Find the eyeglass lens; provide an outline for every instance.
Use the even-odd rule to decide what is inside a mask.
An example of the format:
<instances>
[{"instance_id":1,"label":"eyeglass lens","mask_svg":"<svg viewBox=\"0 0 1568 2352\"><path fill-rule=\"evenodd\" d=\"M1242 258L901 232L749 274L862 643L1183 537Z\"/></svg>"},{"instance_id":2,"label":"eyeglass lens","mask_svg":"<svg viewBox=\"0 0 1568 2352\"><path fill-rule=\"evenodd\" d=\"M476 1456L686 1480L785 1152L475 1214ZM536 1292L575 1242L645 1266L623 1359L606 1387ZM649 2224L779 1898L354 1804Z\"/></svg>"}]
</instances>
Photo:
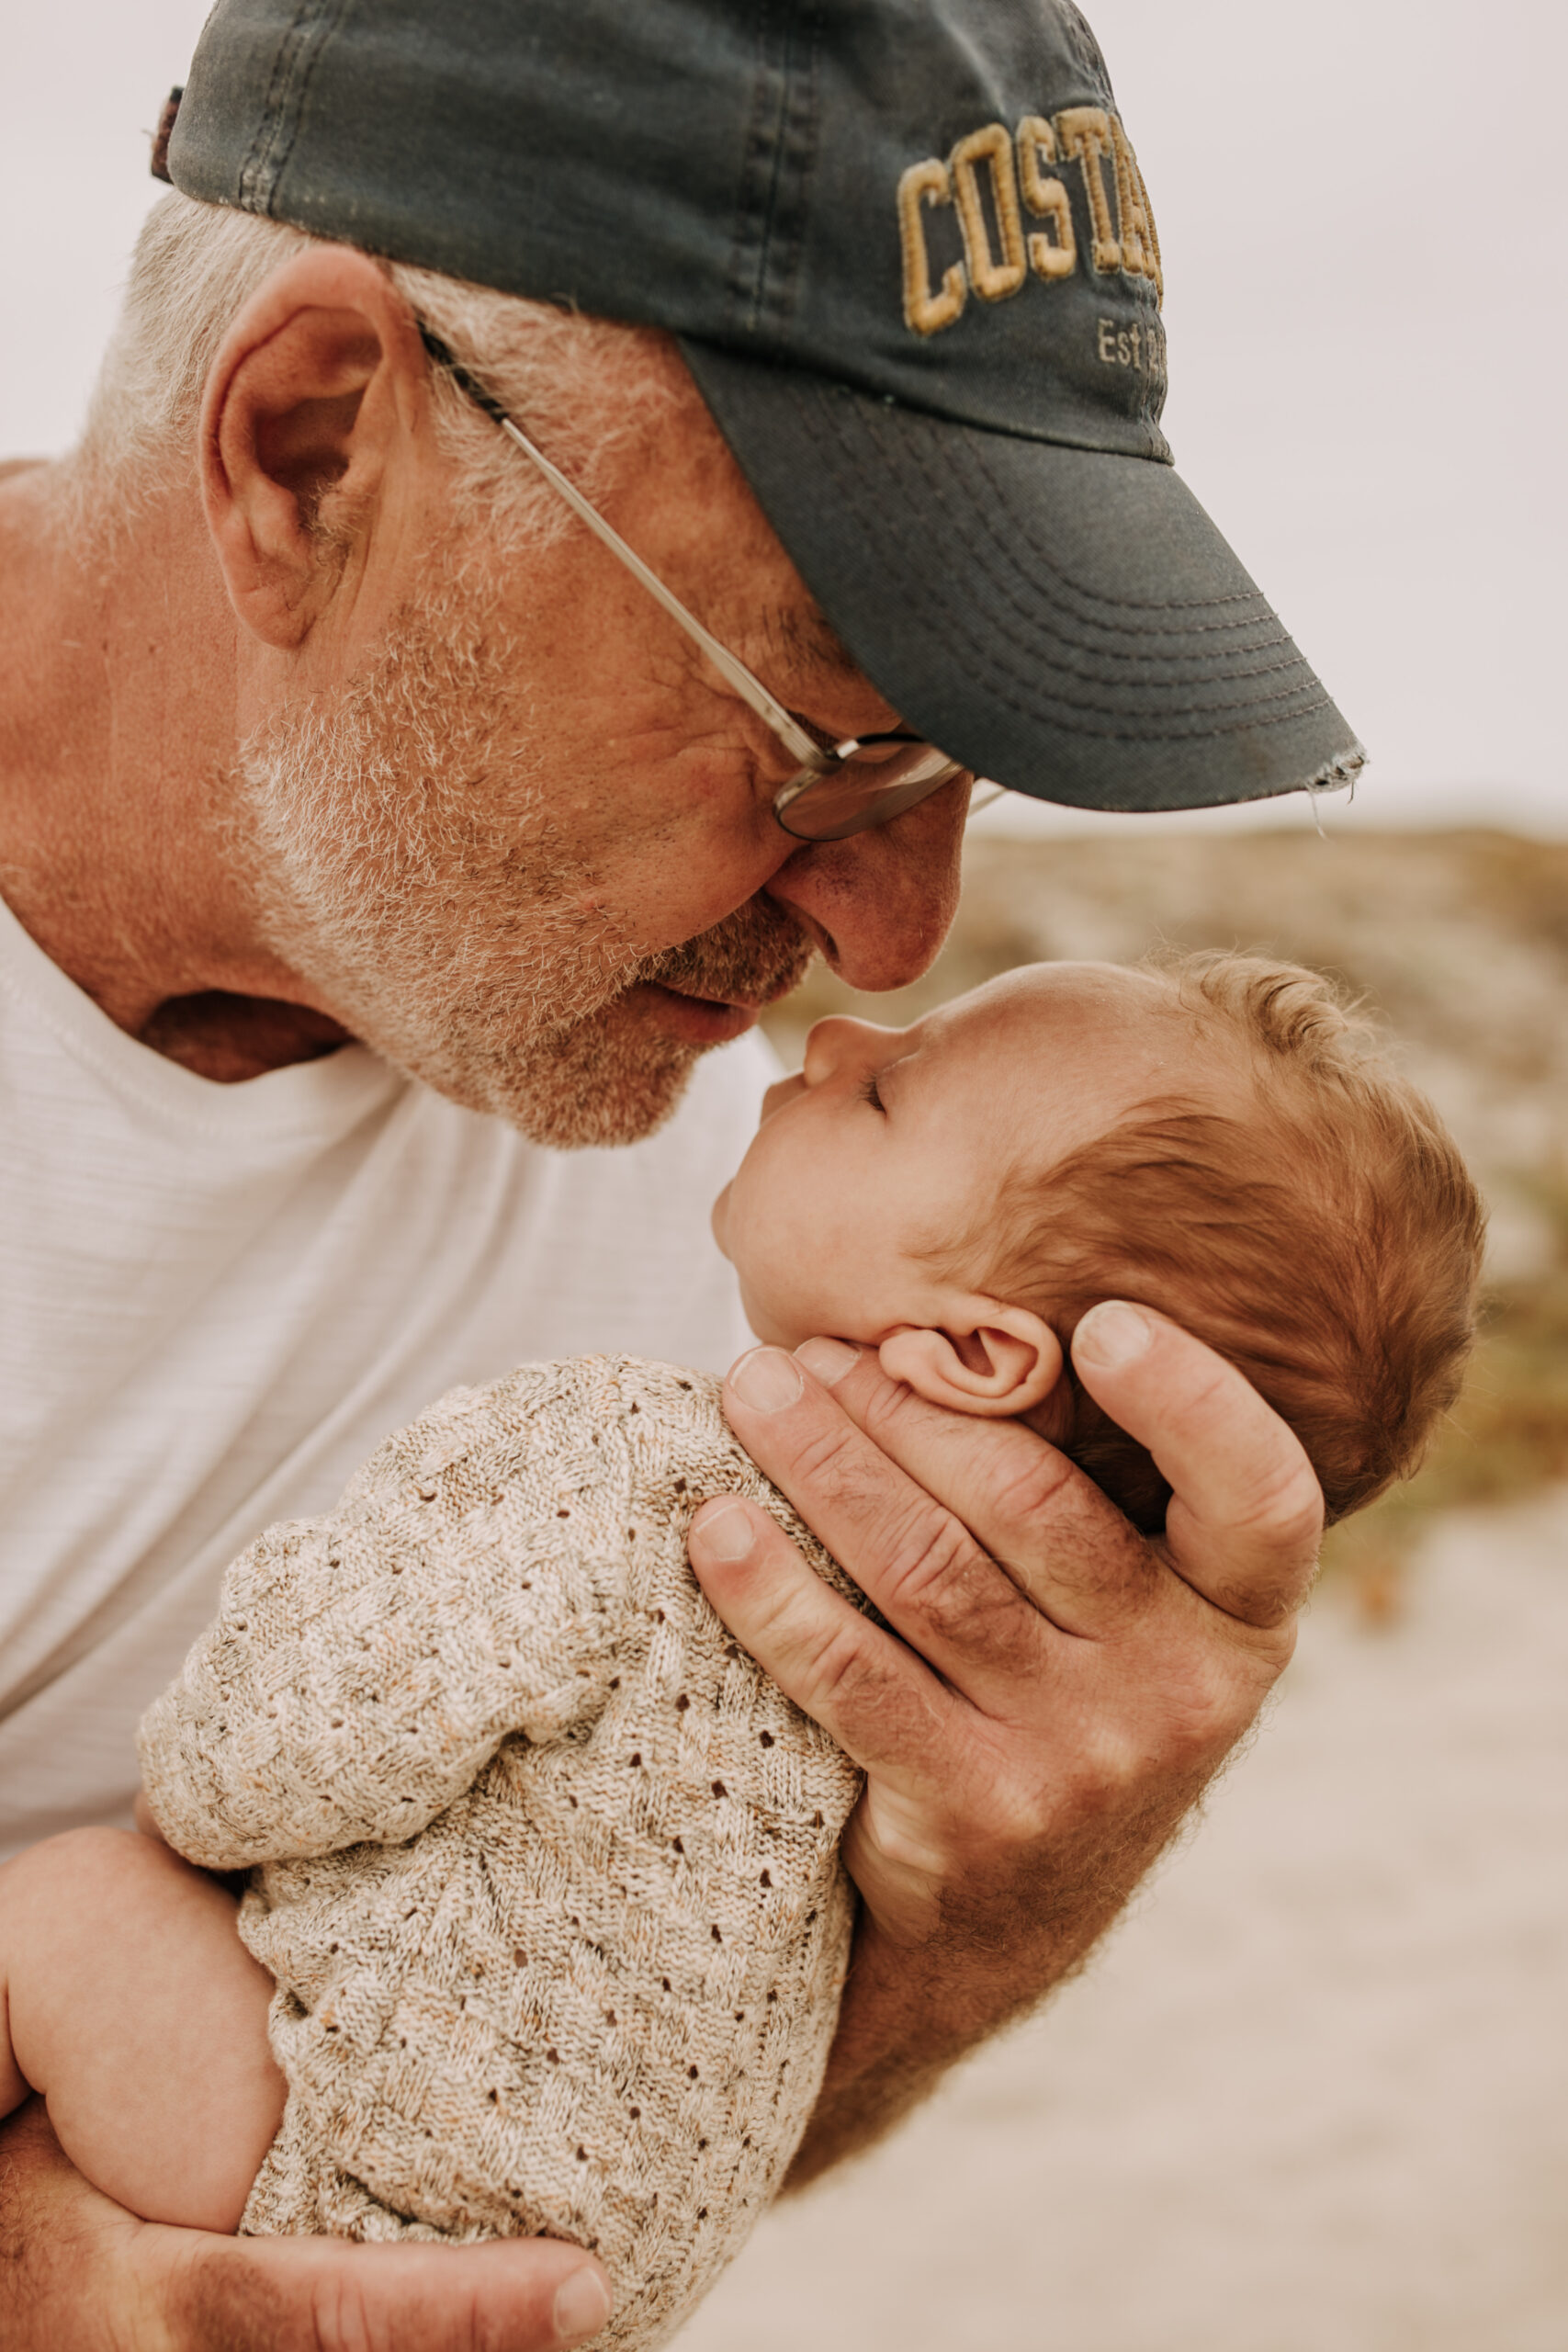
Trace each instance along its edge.
<instances>
[{"instance_id":1,"label":"eyeglass lens","mask_svg":"<svg viewBox=\"0 0 1568 2352\"><path fill-rule=\"evenodd\" d=\"M779 792L773 804L778 823L795 838L830 842L889 822L931 796L962 772L959 764L931 745L901 738L869 739L835 758L832 765L819 772L805 771Z\"/></svg>"}]
</instances>

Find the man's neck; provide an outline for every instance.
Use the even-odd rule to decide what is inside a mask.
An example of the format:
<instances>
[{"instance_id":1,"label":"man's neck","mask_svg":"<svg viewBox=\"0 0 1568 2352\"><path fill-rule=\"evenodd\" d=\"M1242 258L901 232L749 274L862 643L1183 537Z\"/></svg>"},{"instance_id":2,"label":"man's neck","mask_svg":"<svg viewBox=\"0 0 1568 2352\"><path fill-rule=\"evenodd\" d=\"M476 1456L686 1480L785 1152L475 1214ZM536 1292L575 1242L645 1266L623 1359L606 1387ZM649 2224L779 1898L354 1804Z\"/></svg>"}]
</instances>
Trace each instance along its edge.
<instances>
[{"instance_id":1,"label":"man's neck","mask_svg":"<svg viewBox=\"0 0 1568 2352\"><path fill-rule=\"evenodd\" d=\"M236 626L211 564L195 494L173 489L103 549L83 549L72 533L62 468L21 465L0 469L0 894L43 951L120 1027L156 1051L218 1082L233 1082L332 1050L347 1034L323 1012L294 1001L295 977L255 942L255 896L241 872L228 784L235 756Z\"/></svg>"}]
</instances>

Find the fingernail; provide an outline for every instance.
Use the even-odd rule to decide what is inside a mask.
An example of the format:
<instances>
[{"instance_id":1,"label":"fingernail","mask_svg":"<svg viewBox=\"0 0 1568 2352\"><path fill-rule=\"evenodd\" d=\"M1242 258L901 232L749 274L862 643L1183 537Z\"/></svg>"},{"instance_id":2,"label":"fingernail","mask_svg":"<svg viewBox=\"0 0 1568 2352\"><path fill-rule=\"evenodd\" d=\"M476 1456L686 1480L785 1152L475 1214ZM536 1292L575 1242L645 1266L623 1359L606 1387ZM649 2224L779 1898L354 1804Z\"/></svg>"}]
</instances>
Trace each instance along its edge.
<instances>
[{"instance_id":1,"label":"fingernail","mask_svg":"<svg viewBox=\"0 0 1568 2352\"><path fill-rule=\"evenodd\" d=\"M1149 1319L1132 1305L1118 1300L1098 1304L1080 1319L1073 1338L1072 1353L1076 1362L1087 1361L1101 1368L1115 1369L1131 1363L1146 1349L1154 1333Z\"/></svg>"},{"instance_id":2,"label":"fingernail","mask_svg":"<svg viewBox=\"0 0 1568 2352\"><path fill-rule=\"evenodd\" d=\"M820 1384L830 1388L835 1386L859 1360L862 1351L859 1348L831 1338L815 1336L795 1351L796 1361L807 1368Z\"/></svg>"},{"instance_id":3,"label":"fingernail","mask_svg":"<svg viewBox=\"0 0 1568 2352\"><path fill-rule=\"evenodd\" d=\"M694 1521L690 1531L689 1543L699 1547L705 1558L722 1564L733 1564L746 1557L753 1548L754 1535L750 1514L746 1506L739 1501L721 1501Z\"/></svg>"},{"instance_id":4,"label":"fingernail","mask_svg":"<svg viewBox=\"0 0 1568 2352\"><path fill-rule=\"evenodd\" d=\"M799 1368L789 1354L777 1348L758 1348L740 1360L730 1374L731 1386L741 1401L758 1410L770 1413L784 1409L798 1400L805 1389Z\"/></svg>"},{"instance_id":5,"label":"fingernail","mask_svg":"<svg viewBox=\"0 0 1568 2352\"><path fill-rule=\"evenodd\" d=\"M586 2265L570 2275L557 2290L552 2315L558 2343L564 2346L575 2345L602 2329L610 2316L611 2301L606 2287L598 2273Z\"/></svg>"}]
</instances>

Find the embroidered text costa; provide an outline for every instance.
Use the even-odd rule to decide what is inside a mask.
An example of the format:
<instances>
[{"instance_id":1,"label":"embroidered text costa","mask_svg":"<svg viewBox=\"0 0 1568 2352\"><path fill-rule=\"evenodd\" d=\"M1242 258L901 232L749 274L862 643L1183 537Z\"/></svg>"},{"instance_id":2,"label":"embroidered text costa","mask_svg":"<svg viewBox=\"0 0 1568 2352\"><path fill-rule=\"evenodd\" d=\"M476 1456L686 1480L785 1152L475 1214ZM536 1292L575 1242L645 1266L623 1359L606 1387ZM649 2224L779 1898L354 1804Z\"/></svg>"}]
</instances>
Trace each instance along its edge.
<instances>
[{"instance_id":1,"label":"embroidered text costa","mask_svg":"<svg viewBox=\"0 0 1568 2352\"><path fill-rule=\"evenodd\" d=\"M1067 187L1048 166L1077 162L1081 171L1091 232L1090 258L1095 273L1146 277L1163 296L1159 246L1148 195L1134 151L1118 117L1102 107L1077 107L1054 117L1025 116L1012 135L1002 122L991 122L958 140L948 160L929 157L910 166L900 177L897 199L902 246L904 315L910 329L927 337L953 324L962 314L970 288L985 301L998 301L1020 291L1031 272L1048 284L1071 277L1079 266L1078 246ZM925 235L924 209L955 204L967 263L953 262L934 288ZM988 174L999 254L994 247L979 185L982 169ZM1043 226L1026 235L1023 209Z\"/></svg>"}]
</instances>

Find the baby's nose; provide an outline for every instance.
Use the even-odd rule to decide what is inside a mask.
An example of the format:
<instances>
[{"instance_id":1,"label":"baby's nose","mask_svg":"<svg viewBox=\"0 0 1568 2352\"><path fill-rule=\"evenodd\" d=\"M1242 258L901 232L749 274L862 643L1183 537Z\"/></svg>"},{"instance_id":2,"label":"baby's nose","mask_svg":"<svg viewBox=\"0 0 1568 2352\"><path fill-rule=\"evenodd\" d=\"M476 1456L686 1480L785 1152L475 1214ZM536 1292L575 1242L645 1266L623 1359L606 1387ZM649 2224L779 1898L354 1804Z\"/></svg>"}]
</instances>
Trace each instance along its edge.
<instances>
[{"instance_id":1,"label":"baby's nose","mask_svg":"<svg viewBox=\"0 0 1568 2352\"><path fill-rule=\"evenodd\" d=\"M850 1061L863 1061L895 1033L846 1015L835 1015L818 1021L808 1035L806 1045L803 1074L808 1086L815 1086L831 1078Z\"/></svg>"}]
</instances>

